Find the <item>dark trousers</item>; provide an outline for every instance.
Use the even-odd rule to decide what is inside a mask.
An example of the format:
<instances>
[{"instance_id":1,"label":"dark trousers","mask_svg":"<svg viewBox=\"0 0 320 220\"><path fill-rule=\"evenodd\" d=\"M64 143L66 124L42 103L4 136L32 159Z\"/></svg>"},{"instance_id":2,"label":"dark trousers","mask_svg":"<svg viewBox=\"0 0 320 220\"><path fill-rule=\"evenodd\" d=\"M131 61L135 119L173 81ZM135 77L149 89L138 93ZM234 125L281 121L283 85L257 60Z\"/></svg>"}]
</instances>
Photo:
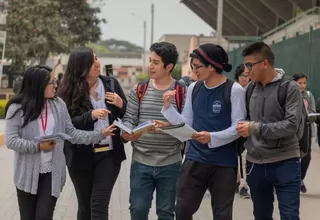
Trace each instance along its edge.
<instances>
[{"instance_id":1,"label":"dark trousers","mask_svg":"<svg viewBox=\"0 0 320 220\"><path fill-rule=\"evenodd\" d=\"M109 204L111 196L112 191L120 170L121 165L114 160L113 154L112 150L107 152L94 153L94 162L92 171L82 170L76 168L68 167L69 174L74 185L77 197L78 203L78 207L77 220L108 220L109 218L108 214Z\"/></svg>"},{"instance_id":2,"label":"dark trousers","mask_svg":"<svg viewBox=\"0 0 320 220\"><path fill-rule=\"evenodd\" d=\"M310 124L309 140L309 148L307 153L301 160L301 179L304 180L308 169L311 161L311 154L312 138L311 130L311 126Z\"/></svg>"},{"instance_id":3,"label":"dark trousers","mask_svg":"<svg viewBox=\"0 0 320 220\"><path fill-rule=\"evenodd\" d=\"M273 204L274 202L274 188L276 193L279 204L279 208L281 220L299 220L300 194L300 189L301 175L299 158L295 158L288 160L266 164L254 164L248 161L247 162L247 182L250 188L251 197L253 202L255 220L273 220L272 216L274 208Z\"/></svg>"},{"instance_id":4,"label":"dark trousers","mask_svg":"<svg viewBox=\"0 0 320 220\"><path fill-rule=\"evenodd\" d=\"M237 169L230 167L223 167L205 164L186 159L183 164L177 184L177 192L176 215L176 220L192 220L192 216L198 209L205 193L208 187L211 195L211 204L213 212L213 220L232 220L232 211L234 198L236 187L236 175Z\"/></svg>"},{"instance_id":5,"label":"dark trousers","mask_svg":"<svg viewBox=\"0 0 320 220\"><path fill-rule=\"evenodd\" d=\"M51 196L51 184L52 186L51 172L46 174L40 174L39 179L38 190L37 195L33 195L17 189L18 205L19 205L20 217L21 220L52 220L53 218L54 209L56 204L57 198Z\"/></svg>"}]
</instances>

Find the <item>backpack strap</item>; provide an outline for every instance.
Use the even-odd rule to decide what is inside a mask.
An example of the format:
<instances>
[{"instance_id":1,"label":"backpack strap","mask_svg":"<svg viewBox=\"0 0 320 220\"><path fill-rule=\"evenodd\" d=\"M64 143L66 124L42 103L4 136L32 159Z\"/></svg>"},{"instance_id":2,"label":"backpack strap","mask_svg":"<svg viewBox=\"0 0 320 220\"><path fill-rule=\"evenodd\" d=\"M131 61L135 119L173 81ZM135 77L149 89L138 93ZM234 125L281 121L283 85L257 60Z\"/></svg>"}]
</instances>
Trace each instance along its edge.
<instances>
[{"instance_id":1,"label":"backpack strap","mask_svg":"<svg viewBox=\"0 0 320 220\"><path fill-rule=\"evenodd\" d=\"M137 87L136 93L138 98L139 103L138 112L138 116L140 116L140 105L145 94L147 90L149 83L149 79L148 81L144 81L139 83Z\"/></svg>"},{"instance_id":2,"label":"backpack strap","mask_svg":"<svg viewBox=\"0 0 320 220\"><path fill-rule=\"evenodd\" d=\"M200 89L203 85L203 81L197 81L195 85L194 86L192 93L192 107L194 106L194 102L197 96L197 93L198 95Z\"/></svg>"},{"instance_id":3,"label":"backpack strap","mask_svg":"<svg viewBox=\"0 0 320 220\"><path fill-rule=\"evenodd\" d=\"M136 93L139 101L139 103L140 105L145 94L149 84L149 79L148 81L144 81L139 83L137 87Z\"/></svg>"},{"instance_id":4,"label":"backpack strap","mask_svg":"<svg viewBox=\"0 0 320 220\"><path fill-rule=\"evenodd\" d=\"M231 108L231 95L232 87L234 83L234 81L228 78L227 77L226 83L224 95L224 99L226 106L226 108L230 113L232 109Z\"/></svg>"},{"instance_id":5,"label":"backpack strap","mask_svg":"<svg viewBox=\"0 0 320 220\"><path fill-rule=\"evenodd\" d=\"M251 96L253 92L256 85L256 83L252 82L250 82L247 87L245 96L246 102L246 103L247 119L250 120L250 102Z\"/></svg>"},{"instance_id":6,"label":"backpack strap","mask_svg":"<svg viewBox=\"0 0 320 220\"><path fill-rule=\"evenodd\" d=\"M175 89L176 91L175 96L177 107L178 112L181 114L182 110L182 105L184 101L185 93L185 85L182 83L178 81L175 81Z\"/></svg>"},{"instance_id":7,"label":"backpack strap","mask_svg":"<svg viewBox=\"0 0 320 220\"><path fill-rule=\"evenodd\" d=\"M284 75L283 75L281 80L280 83L278 90L278 100L279 104L285 113L285 111L286 96L287 92L288 86L293 79L291 77Z\"/></svg>"}]
</instances>

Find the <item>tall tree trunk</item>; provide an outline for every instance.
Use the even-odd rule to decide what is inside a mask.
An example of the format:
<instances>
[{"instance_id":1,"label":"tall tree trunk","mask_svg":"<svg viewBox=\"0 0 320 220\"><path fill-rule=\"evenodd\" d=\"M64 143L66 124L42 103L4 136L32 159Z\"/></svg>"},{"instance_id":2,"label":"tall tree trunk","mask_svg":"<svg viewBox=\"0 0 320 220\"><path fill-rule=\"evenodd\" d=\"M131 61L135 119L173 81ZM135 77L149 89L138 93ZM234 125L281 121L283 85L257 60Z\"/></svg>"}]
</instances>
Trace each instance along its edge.
<instances>
[{"instance_id":1,"label":"tall tree trunk","mask_svg":"<svg viewBox=\"0 0 320 220\"><path fill-rule=\"evenodd\" d=\"M39 64L42 65L46 65L47 60L49 56L49 52L47 52L42 56L40 57Z\"/></svg>"}]
</instances>

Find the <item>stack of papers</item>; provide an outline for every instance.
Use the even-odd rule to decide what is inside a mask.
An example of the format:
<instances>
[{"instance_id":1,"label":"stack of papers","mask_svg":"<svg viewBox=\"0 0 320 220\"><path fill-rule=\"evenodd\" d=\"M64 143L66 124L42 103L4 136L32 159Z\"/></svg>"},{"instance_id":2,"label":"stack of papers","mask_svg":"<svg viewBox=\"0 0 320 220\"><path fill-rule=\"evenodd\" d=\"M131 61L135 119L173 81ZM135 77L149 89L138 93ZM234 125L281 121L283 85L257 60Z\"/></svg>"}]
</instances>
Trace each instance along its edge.
<instances>
[{"instance_id":1,"label":"stack of papers","mask_svg":"<svg viewBox=\"0 0 320 220\"><path fill-rule=\"evenodd\" d=\"M35 136L35 141L42 142L50 141L54 141L58 139L64 140L68 140L72 139L72 137L66 134L62 133L59 133L51 135L47 135L36 137Z\"/></svg>"},{"instance_id":2,"label":"stack of papers","mask_svg":"<svg viewBox=\"0 0 320 220\"><path fill-rule=\"evenodd\" d=\"M193 129L193 128L188 125L184 123L181 124L175 125L174 125L166 127L160 128L161 131L165 133L170 135L171 136L176 138L182 142L184 142L192 139L192 135L197 132L197 131Z\"/></svg>"},{"instance_id":3,"label":"stack of papers","mask_svg":"<svg viewBox=\"0 0 320 220\"><path fill-rule=\"evenodd\" d=\"M154 123L150 122L152 121L147 121L138 125L138 126L133 129L131 129L124 125L122 121L119 118L113 122L113 124L122 130L123 130L129 134L134 134L148 131L150 128L154 126Z\"/></svg>"}]
</instances>

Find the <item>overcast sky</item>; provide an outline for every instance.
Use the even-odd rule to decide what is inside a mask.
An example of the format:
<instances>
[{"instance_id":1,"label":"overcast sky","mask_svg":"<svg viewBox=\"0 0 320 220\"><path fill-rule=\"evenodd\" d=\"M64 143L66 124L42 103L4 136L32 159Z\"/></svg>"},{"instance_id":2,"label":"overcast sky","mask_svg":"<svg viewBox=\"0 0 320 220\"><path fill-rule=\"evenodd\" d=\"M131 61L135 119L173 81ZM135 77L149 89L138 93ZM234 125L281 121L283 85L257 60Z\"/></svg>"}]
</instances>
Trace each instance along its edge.
<instances>
[{"instance_id":1,"label":"overcast sky","mask_svg":"<svg viewBox=\"0 0 320 220\"><path fill-rule=\"evenodd\" d=\"M151 15L151 0L105 0L106 4L102 9L102 13L100 16L107 19L108 23L101 26L103 34L101 38L105 39L112 38L126 40L141 46L143 45L143 19L147 20L147 47L149 46L151 37L150 33ZM212 28L211 28L179 0L153 0L155 7L154 39L155 42L164 34L197 34L195 35L203 34L207 35L212 32ZM133 17L132 13L138 15Z\"/></svg>"}]
</instances>

